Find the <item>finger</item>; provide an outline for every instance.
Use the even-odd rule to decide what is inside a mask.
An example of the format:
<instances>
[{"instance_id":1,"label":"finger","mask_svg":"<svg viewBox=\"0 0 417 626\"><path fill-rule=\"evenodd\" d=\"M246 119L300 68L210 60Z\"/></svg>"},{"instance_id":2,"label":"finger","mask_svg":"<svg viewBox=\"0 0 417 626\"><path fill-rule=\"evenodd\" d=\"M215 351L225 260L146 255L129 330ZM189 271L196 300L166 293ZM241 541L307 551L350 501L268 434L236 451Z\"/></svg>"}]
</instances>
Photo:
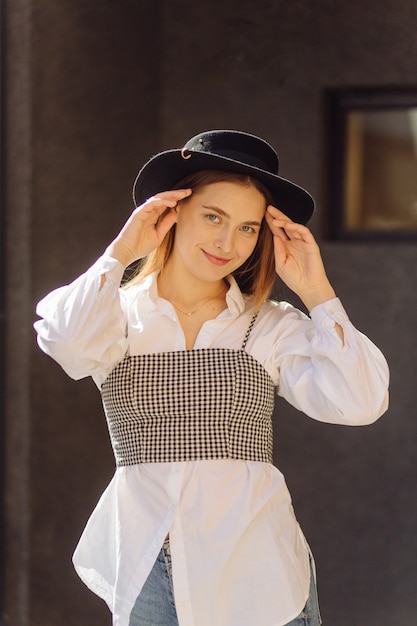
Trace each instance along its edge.
<instances>
[{"instance_id":1,"label":"finger","mask_svg":"<svg viewBox=\"0 0 417 626\"><path fill-rule=\"evenodd\" d=\"M288 242L290 239L286 232L284 228L276 227L275 226L272 232L273 232L274 237L278 237L280 239L284 242Z\"/></svg>"},{"instance_id":2,"label":"finger","mask_svg":"<svg viewBox=\"0 0 417 626\"><path fill-rule=\"evenodd\" d=\"M159 220L155 227L158 233L160 240L162 241L168 232L177 221L177 213L174 209L170 209L163 214Z\"/></svg>"},{"instance_id":3,"label":"finger","mask_svg":"<svg viewBox=\"0 0 417 626\"><path fill-rule=\"evenodd\" d=\"M135 212L148 211L160 208L162 211L169 207L174 207L179 202L187 197L192 193L192 189L181 189L179 190L174 190L165 192L161 192L150 197L146 201L140 205L135 207Z\"/></svg>"},{"instance_id":4,"label":"finger","mask_svg":"<svg viewBox=\"0 0 417 626\"><path fill-rule=\"evenodd\" d=\"M275 262L276 271L279 272L280 270L285 264L287 257L285 246L283 240L279 236L275 236L273 242L274 246L274 250Z\"/></svg>"},{"instance_id":5,"label":"finger","mask_svg":"<svg viewBox=\"0 0 417 626\"><path fill-rule=\"evenodd\" d=\"M158 196L154 196L150 198L142 205L136 208L134 212L139 216L139 219L146 220L150 219L152 221L156 224L163 218L164 214L176 208L179 202L190 194L182 194L176 197L176 198L169 195L161 194Z\"/></svg>"},{"instance_id":6,"label":"finger","mask_svg":"<svg viewBox=\"0 0 417 626\"><path fill-rule=\"evenodd\" d=\"M162 201L175 201L177 202L192 194L192 188L185 188L187 189L182 189L166 191L159 192L152 197L148 198L146 202L161 200Z\"/></svg>"},{"instance_id":7,"label":"finger","mask_svg":"<svg viewBox=\"0 0 417 626\"><path fill-rule=\"evenodd\" d=\"M289 239L306 241L307 242L311 242L315 241L313 236L310 230L305 226L298 223L286 220L287 219L274 218L272 221L274 227L283 229Z\"/></svg>"},{"instance_id":8,"label":"finger","mask_svg":"<svg viewBox=\"0 0 417 626\"><path fill-rule=\"evenodd\" d=\"M274 236L278 236L284 241L289 241L290 237L285 229L292 223L287 221L287 219L274 218L270 215L265 218L271 231Z\"/></svg>"},{"instance_id":9,"label":"finger","mask_svg":"<svg viewBox=\"0 0 417 626\"><path fill-rule=\"evenodd\" d=\"M297 229L291 228L291 224L287 223L282 227L285 233L288 240L297 240L304 241L306 240L304 234L304 233Z\"/></svg>"},{"instance_id":10,"label":"finger","mask_svg":"<svg viewBox=\"0 0 417 626\"><path fill-rule=\"evenodd\" d=\"M273 235L280 236L281 238L288 239L285 234L285 230L284 228L287 221L285 220L279 220L275 218L270 214L266 214L265 218L268 225Z\"/></svg>"},{"instance_id":11,"label":"finger","mask_svg":"<svg viewBox=\"0 0 417 626\"><path fill-rule=\"evenodd\" d=\"M267 209L267 213L273 217L274 218L284 219L285 220L289 222L293 222L292 221L286 214L276 207L272 205L268 205Z\"/></svg>"}]
</instances>

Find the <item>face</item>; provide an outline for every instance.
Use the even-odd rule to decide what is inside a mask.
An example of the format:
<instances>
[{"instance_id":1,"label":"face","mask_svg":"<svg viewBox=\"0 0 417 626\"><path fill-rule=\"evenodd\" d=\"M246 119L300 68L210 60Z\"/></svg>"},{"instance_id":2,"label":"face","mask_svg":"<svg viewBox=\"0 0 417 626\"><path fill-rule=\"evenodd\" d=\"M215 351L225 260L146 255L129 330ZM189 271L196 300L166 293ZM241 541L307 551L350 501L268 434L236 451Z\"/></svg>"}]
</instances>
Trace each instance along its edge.
<instances>
[{"instance_id":1,"label":"face","mask_svg":"<svg viewBox=\"0 0 417 626\"><path fill-rule=\"evenodd\" d=\"M177 269L201 280L212 282L223 278L241 266L253 252L257 242L262 221L265 215L266 203L264 196L254 187L232 182L217 182L199 188L176 209L178 214L174 246L171 259Z\"/></svg>"}]
</instances>

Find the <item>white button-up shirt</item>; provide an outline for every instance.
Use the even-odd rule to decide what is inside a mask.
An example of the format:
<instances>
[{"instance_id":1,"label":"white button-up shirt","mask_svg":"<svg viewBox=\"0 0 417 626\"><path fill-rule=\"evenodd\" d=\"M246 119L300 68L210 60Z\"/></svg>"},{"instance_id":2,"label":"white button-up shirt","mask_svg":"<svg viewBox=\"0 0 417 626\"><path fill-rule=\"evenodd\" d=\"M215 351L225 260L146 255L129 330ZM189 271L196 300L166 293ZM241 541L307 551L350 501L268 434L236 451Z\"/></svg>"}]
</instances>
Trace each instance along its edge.
<instances>
[{"instance_id":1,"label":"white button-up shirt","mask_svg":"<svg viewBox=\"0 0 417 626\"><path fill-rule=\"evenodd\" d=\"M168 463L145 463L116 469L115 474L89 520L75 552L74 566L85 583L108 603L115 626L128 626L132 607L154 563L166 535L170 535L175 601L180 626L282 626L297 616L305 605L309 589L309 569L308 546L297 523L283 475L275 466L262 462L227 459ZM348 425L372 424L388 406L388 368L383 356L373 343L352 326L338 298L312 309L310 318L287 303L265 302L245 348L269 373L280 395L315 420ZM57 361L74 380L91 375L99 389L113 368L126 356L186 349L184 334L172 304L158 297L156 275L149 276L139 285L120 290L123 268L117 260L104 256L72 284L53 291L40 302L36 311L42 319L35 323L40 348ZM250 302L231 277L226 309L215 319L205 322L193 348L240 348L253 313ZM343 328L344 343L335 332L335 322Z\"/></svg>"}]
</instances>

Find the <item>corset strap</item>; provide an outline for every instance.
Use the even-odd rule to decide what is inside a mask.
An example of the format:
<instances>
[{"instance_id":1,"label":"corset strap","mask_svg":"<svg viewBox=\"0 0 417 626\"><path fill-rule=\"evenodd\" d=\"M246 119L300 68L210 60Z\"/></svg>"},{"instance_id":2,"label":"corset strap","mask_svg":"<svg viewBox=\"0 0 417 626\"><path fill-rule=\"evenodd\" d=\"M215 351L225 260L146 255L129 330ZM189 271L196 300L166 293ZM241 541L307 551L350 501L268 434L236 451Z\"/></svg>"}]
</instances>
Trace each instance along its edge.
<instances>
[{"instance_id":1,"label":"corset strap","mask_svg":"<svg viewBox=\"0 0 417 626\"><path fill-rule=\"evenodd\" d=\"M258 316L259 312L258 310L252 317L241 346L241 351L245 350L248 339Z\"/></svg>"}]
</instances>

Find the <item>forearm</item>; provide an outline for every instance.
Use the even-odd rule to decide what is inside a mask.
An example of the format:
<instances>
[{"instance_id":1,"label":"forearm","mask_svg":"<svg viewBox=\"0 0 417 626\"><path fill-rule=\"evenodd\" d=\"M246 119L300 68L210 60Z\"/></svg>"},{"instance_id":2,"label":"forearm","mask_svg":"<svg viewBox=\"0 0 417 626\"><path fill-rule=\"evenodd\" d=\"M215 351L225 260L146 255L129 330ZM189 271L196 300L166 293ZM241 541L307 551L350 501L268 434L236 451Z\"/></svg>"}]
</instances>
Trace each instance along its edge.
<instances>
[{"instance_id":1,"label":"forearm","mask_svg":"<svg viewBox=\"0 0 417 626\"><path fill-rule=\"evenodd\" d=\"M309 312L314 308L336 297L336 294L333 288L329 282L328 283L312 289L304 291L304 293L298 294L304 304ZM344 334L342 326L335 322L334 328L342 343L344 343Z\"/></svg>"},{"instance_id":2,"label":"forearm","mask_svg":"<svg viewBox=\"0 0 417 626\"><path fill-rule=\"evenodd\" d=\"M119 294L119 287L124 268L115 260L103 256L86 272L70 284L53 291L40 301L37 307L37 312L41 319L34 324L38 337L39 347L60 364L71 377L80 378L118 358L126 350L125 325L125 317L122 310ZM103 276L107 278L102 285Z\"/></svg>"},{"instance_id":3,"label":"forearm","mask_svg":"<svg viewBox=\"0 0 417 626\"><path fill-rule=\"evenodd\" d=\"M312 308L310 327L304 338L297 328L297 335L289 333L284 343L280 345L280 394L300 410L317 420L334 423L353 425L369 424L376 420L387 408L388 396L389 370L385 359L380 350L365 336L351 324L338 298ZM336 332L338 326L344 331L344 345L340 344Z\"/></svg>"}]
</instances>

